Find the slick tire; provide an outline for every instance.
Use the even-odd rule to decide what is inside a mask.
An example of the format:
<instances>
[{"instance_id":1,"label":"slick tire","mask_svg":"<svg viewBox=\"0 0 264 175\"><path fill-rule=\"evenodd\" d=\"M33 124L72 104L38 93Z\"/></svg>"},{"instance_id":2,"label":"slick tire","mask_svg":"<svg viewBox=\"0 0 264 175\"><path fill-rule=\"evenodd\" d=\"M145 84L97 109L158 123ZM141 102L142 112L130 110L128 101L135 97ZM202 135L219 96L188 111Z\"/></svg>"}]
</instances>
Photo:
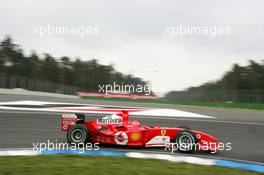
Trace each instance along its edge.
<instances>
[{"instance_id":1,"label":"slick tire","mask_svg":"<svg viewBox=\"0 0 264 175\"><path fill-rule=\"evenodd\" d=\"M196 136L192 131L187 130L183 130L181 131L176 135L175 140L176 148L179 152L190 153L195 151L196 149L197 144L198 140Z\"/></svg>"},{"instance_id":2,"label":"slick tire","mask_svg":"<svg viewBox=\"0 0 264 175\"><path fill-rule=\"evenodd\" d=\"M67 135L67 139L70 144L80 144L85 143L89 141L89 132L87 128L82 124L78 124L74 125L68 132Z\"/></svg>"}]
</instances>

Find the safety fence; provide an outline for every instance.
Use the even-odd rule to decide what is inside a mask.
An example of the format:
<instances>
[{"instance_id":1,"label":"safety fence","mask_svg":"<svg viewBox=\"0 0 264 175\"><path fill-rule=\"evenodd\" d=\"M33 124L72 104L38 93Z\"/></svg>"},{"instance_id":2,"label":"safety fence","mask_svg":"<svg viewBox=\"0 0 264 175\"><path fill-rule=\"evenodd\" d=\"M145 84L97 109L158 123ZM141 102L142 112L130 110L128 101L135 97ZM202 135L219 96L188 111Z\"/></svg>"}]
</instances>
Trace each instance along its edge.
<instances>
[{"instance_id":1,"label":"safety fence","mask_svg":"<svg viewBox=\"0 0 264 175\"><path fill-rule=\"evenodd\" d=\"M46 92L64 94L70 94L70 95L74 94L78 91L78 87L66 85L58 83L47 81L43 80L33 79L27 77L15 75L6 74L4 73L0 73L0 88L12 89L16 88L27 89L25 90L35 91Z\"/></svg>"}]
</instances>

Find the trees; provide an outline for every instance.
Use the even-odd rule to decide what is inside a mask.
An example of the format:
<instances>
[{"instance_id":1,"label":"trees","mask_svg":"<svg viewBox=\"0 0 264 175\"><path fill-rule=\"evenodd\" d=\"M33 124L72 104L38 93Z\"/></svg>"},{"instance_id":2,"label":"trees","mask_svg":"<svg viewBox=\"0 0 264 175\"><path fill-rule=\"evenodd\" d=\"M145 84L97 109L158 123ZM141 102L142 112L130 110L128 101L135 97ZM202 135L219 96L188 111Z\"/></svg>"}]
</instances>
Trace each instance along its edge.
<instances>
[{"instance_id":1,"label":"trees","mask_svg":"<svg viewBox=\"0 0 264 175\"><path fill-rule=\"evenodd\" d=\"M221 79L217 81L203 84L201 86L193 87L188 88L186 91L182 92L176 91L178 92L170 92L165 96L168 98L183 100L209 101L223 101L246 102L264 102L264 62L258 63L250 59L249 65L245 66L241 66L237 64L234 64L231 70L225 73Z\"/></svg>"},{"instance_id":2,"label":"trees","mask_svg":"<svg viewBox=\"0 0 264 175\"><path fill-rule=\"evenodd\" d=\"M126 82L132 82L136 81L140 84L145 84L146 82L136 77L126 76L119 72L114 69L113 65L105 65L99 64L97 60L95 59L87 61L82 61L79 58L74 61L70 58L66 56L60 58L56 58L49 54L46 54L42 57L38 56L35 52L32 52L30 56L25 56L22 50L18 45L14 44L10 36L7 36L0 44L0 71L9 74L13 74L31 78L39 80L44 80L78 87L83 90L98 92L98 84L107 84L115 82L117 83ZM9 64L4 64L8 62Z\"/></svg>"}]
</instances>

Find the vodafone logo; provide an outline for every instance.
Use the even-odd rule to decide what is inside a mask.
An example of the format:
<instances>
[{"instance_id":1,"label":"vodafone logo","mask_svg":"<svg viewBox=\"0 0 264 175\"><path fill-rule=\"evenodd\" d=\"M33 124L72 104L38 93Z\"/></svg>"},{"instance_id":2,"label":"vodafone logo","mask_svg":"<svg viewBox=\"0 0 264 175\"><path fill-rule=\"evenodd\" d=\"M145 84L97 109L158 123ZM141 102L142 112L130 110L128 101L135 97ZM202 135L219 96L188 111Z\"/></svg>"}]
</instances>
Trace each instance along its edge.
<instances>
[{"instance_id":1,"label":"vodafone logo","mask_svg":"<svg viewBox=\"0 0 264 175\"><path fill-rule=\"evenodd\" d=\"M119 132L118 132L114 135L114 139L117 144L120 145L126 145L128 142L128 137L126 133L121 131Z\"/></svg>"},{"instance_id":2,"label":"vodafone logo","mask_svg":"<svg viewBox=\"0 0 264 175\"><path fill-rule=\"evenodd\" d=\"M63 125L63 130L67 130L68 128L68 126L67 125Z\"/></svg>"}]
</instances>

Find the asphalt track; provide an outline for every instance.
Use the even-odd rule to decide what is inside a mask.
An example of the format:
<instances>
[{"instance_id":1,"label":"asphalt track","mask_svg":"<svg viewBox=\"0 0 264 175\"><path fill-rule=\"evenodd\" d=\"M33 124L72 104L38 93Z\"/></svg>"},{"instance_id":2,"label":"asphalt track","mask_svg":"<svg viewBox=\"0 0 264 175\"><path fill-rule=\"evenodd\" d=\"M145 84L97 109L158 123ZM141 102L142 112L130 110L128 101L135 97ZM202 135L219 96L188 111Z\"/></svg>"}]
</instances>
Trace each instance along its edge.
<instances>
[{"instance_id":1,"label":"asphalt track","mask_svg":"<svg viewBox=\"0 0 264 175\"><path fill-rule=\"evenodd\" d=\"M0 95L0 102L24 100L57 101L55 102L73 102L95 104L116 105L163 108L169 108L213 116L217 118L211 119L184 118L166 117L147 117L137 116L133 118L145 124L152 125L158 125L168 127L175 127L185 125L189 126L194 129L196 129L214 136L224 143L231 142L232 147L231 151L222 151L217 154L195 153L194 156L232 159L264 163L264 111L247 110L237 109L231 109L204 107L198 107L152 104L144 104L124 102L120 102L93 100L71 99L55 98L18 95ZM60 132L60 120L59 113L44 112L0 110L0 148L33 148L33 143L50 141L57 142L66 142L66 137L65 133ZM164 148L136 148L137 151L148 152L154 152L168 154L172 153L164 150ZM117 146L102 146L100 150L126 150L133 151L136 149ZM92 119L98 117L98 115L91 115L91 114L86 117Z\"/></svg>"}]
</instances>

